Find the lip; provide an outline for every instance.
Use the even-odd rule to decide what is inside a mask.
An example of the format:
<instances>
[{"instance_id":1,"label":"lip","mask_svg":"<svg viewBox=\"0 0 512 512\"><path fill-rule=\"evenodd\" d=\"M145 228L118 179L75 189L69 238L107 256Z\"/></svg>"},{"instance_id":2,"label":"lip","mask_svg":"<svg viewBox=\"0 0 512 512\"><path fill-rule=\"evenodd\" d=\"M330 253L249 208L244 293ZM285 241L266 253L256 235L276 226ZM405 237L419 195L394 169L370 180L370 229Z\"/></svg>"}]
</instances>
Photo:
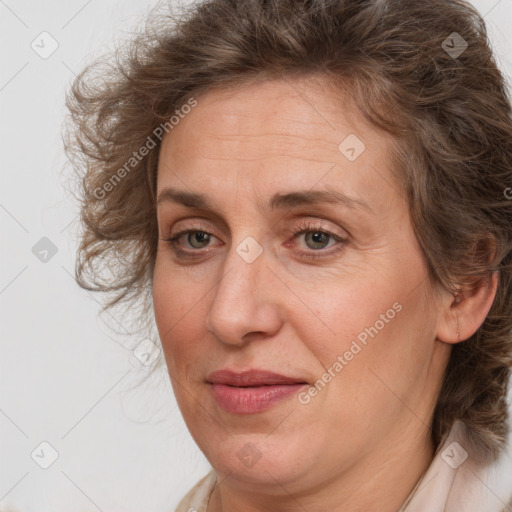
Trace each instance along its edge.
<instances>
[{"instance_id":1,"label":"lip","mask_svg":"<svg viewBox=\"0 0 512 512\"><path fill-rule=\"evenodd\" d=\"M255 414L268 409L277 403L295 394L308 383L300 378L290 377L264 370L253 369L240 372L225 369L211 373L206 379L212 390L213 396L220 408L228 412L238 414Z\"/></svg>"},{"instance_id":2,"label":"lip","mask_svg":"<svg viewBox=\"0 0 512 512\"><path fill-rule=\"evenodd\" d=\"M215 384L223 384L231 386L243 387L269 385L286 385L302 383L306 383L305 379L290 377L269 371L256 369L251 369L239 372L237 372L227 369L212 372L207 378L207 382Z\"/></svg>"}]
</instances>

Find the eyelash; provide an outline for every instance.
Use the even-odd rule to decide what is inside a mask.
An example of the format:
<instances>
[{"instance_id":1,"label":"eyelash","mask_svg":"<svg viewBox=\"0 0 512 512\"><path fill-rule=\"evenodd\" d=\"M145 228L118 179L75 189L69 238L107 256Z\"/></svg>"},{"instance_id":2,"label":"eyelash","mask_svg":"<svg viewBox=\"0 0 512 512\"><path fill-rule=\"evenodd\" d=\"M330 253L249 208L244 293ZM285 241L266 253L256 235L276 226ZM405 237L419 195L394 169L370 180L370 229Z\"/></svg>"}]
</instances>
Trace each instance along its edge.
<instances>
[{"instance_id":1,"label":"eyelash","mask_svg":"<svg viewBox=\"0 0 512 512\"><path fill-rule=\"evenodd\" d=\"M314 232L326 234L340 244L337 249L327 252L323 249L311 250L315 252L303 252L299 255L304 258L315 259L328 257L333 255L343 249L347 241L346 239L330 231L325 230L309 221L304 221L287 232L288 236L295 238L299 235L310 232ZM178 239L185 234L201 232L213 236L204 226L199 225L192 229L182 230L171 237L162 240L169 244L175 253L176 257L192 259L202 257L200 253L200 249L193 251L188 251L180 249L177 244Z\"/></svg>"}]
</instances>

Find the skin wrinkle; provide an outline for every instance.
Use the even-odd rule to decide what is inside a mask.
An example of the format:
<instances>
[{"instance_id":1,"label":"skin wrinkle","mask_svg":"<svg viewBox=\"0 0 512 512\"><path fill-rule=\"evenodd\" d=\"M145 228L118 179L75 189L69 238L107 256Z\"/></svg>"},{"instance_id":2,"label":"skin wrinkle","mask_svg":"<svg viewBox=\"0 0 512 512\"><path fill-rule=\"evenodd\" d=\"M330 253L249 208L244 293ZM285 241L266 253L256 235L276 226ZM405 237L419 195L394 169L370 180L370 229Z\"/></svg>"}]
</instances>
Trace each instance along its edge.
<instances>
[{"instance_id":1,"label":"skin wrinkle","mask_svg":"<svg viewBox=\"0 0 512 512\"><path fill-rule=\"evenodd\" d=\"M390 138L361 122L348 121L342 108L333 109L333 99L315 81L305 82L317 109L334 119L335 132L326 124L316 126L317 135L291 124L289 142L297 137L276 171L274 153L285 149L270 136L246 137L257 132L274 134L269 125L283 122L271 114L278 108L310 117L310 108L292 94L286 82L274 81L254 88L249 85L226 97L213 90L198 98L198 106L162 141L157 192L168 186L205 194L219 207L215 214L201 211L200 220L224 245L212 243L210 255L190 262L177 260L167 242L159 240L153 285L155 316L170 375L187 388L173 385L178 403L191 434L222 480L213 495L207 512L297 510L298 504L310 512L329 509L358 512L377 509L396 512L431 461L433 449L428 428L451 347L446 318L453 298L445 293L432 294L426 264L411 225L406 202L394 189L376 177L371 164L392 181L387 163ZM224 368L264 368L314 383L349 347L356 334L373 325L397 301L403 308L307 406L293 398L275 405L263 413L250 416L232 415L218 408L204 379L212 371ZM284 230L298 225L292 214L261 210L256 206L278 192L311 188L320 189L328 185L367 200L377 215L357 213L333 206L304 207L296 211L312 223L330 231L351 221L350 241L339 252L319 260L300 259L298 248L282 245L291 239ZM194 229L199 212L179 206L161 205L157 212L161 238L181 219L175 230ZM346 133L355 133L366 143L366 151L354 162L349 162L337 149ZM246 236L253 236L263 248L263 253L251 264L244 262L235 249ZM311 140L326 140L325 162L336 162L336 168L326 175L325 168L305 163L317 150ZM251 469L242 464L236 453L249 441L261 451L262 459ZM207 123L214 118L217 142L238 132L239 141L213 145ZM259 139L262 158L257 162L241 158ZM177 175L167 172L166 163L178 161ZM198 154L207 154L211 165L205 166ZM255 111L253 116L239 115L249 109ZM301 240L300 251L308 251Z\"/></svg>"},{"instance_id":2,"label":"skin wrinkle","mask_svg":"<svg viewBox=\"0 0 512 512\"><path fill-rule=\"evenodd\" d=\"M257 142L250 142L254 139L261 138L257 136L244 135L244 142L248 141L251 145L254 154L248 154L248 151L244 152L237 152L232 149L226 150L226 153L237 153L237 161L244 161L255 162L272 158L294 158L306 161L311 161L326 164L326 160L320 157L316 158L303 158L297 157L295 153L290 153L290 146L300 149L300 145L298 142L292 145L287 143L282 146L272 148L272 152L260 147ZM317 148L320 155L327 151L332 149L331 145L325 143L324 139L308 139L308 141ZM205 155L198 151L197 156L214 161L229 161L233 157L229 157L222 158L218 156L214 157ZM213 140L211 145L217 149L221 146L228 146L228 144L213 143ZM271 137L275 140L276 135L270 134L260 137L264 139ZM208 145L203 145L205 151L208 151ZM290 137L291 140L296 137ZM224 139L222 142L226 142Z\"/></svg>"}]
</instances>

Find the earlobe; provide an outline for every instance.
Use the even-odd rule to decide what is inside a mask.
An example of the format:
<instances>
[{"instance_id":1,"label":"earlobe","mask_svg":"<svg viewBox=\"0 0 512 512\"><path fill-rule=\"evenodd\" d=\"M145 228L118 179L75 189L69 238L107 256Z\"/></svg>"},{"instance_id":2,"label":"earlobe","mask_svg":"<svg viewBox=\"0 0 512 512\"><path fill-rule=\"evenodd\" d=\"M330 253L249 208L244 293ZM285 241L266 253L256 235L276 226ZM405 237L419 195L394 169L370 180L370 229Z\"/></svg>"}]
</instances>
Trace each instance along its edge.
<instances>
[{"instance_id":1,"label":"earlobe","mask_svg":"<svg viewBox=\"0 0 512 512\"><path fill-rule=\"evenodd\" d=\"M455 296L451 295L445 302L438 327L437 338L446 343L454 344L468 339L475 333L485 320L492 306L496 294L498 282L498 272L494 272L486 279L483 278L473 285L462 288Z\"/></svg>"}]
</instances>

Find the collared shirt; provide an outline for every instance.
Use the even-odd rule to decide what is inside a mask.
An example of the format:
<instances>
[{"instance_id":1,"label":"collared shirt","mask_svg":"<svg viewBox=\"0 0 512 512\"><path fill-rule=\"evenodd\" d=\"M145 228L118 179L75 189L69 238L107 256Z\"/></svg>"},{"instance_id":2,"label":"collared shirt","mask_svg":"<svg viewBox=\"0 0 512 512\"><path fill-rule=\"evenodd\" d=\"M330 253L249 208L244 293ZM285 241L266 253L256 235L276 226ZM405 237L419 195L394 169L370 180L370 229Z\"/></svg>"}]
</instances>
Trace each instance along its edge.
<instances>
[{"instance_id":1,"label":"collared shirt","mask_svg":"<svg viewBox=\"0 0 512 512\"><path fill-rule=\"evenodd\" d=\"M496 462L489 465L479 464L469 456L461 422L455 422L449 434L436 452L431 463L401 507L398 512L512 512L512 449L510 435L508 449L504 451ZM208 501L215 487L217 481L215 472L212 470L193 487L180 502L175 512L206 512Z\"/></svg>"}]
</instances>

